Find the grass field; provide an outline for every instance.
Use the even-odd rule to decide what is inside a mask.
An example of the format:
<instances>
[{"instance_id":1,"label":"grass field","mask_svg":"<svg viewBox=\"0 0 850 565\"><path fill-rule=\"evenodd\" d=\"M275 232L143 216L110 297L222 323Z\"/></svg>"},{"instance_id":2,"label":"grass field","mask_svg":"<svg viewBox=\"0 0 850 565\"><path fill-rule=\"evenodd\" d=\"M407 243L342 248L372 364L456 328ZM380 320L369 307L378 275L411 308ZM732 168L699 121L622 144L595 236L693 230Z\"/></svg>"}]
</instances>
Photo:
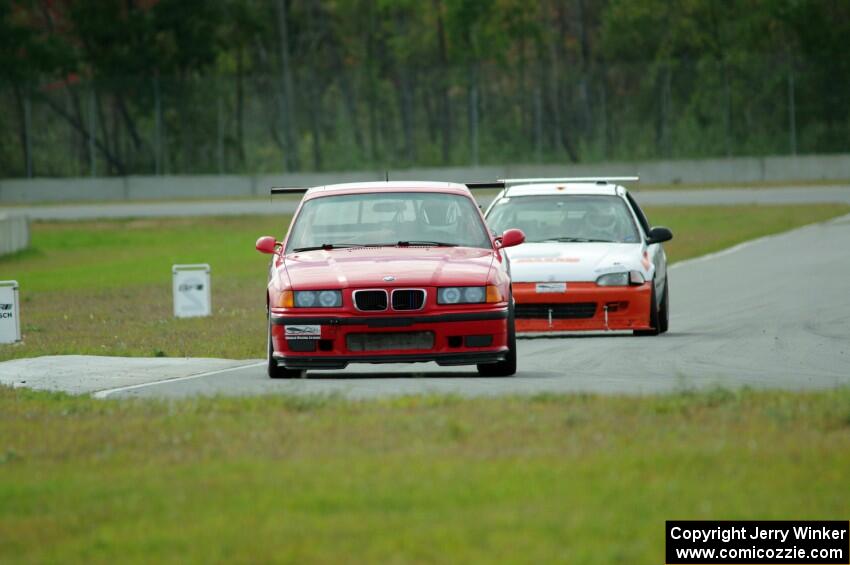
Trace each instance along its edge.
<instances>
[{"instance_id":1,"label":"grass field","mask_svg":"<svg viewBox=\"0 0 850 565\"><path fill-rule=\"evenodd\" d=\"M257 217L231 217L158 220L34 223L31 249L13 256L0 258L0 280L13 279L20 281L24 343L0 346L0 360L50 354L91 354L133 356L203 356L237 358L262 358L265 329L264 290L267 259L252 248L258 235L284 235L289 218ZM665 246L671 261L702 255L749 239L848 213L850 206L817 205L813 206L661 207L647 210L654 224L671 226L676 238ZM214 316L202 319L173 319L171 311L171 264L200 262L211 263Z\"/></svg>"},{"instance_id":2,"label":"grass field","mask_svg":"<svg viewBox=\"0 0 850 565\"><path fill-rule=\"evenodd\" d=\"M414 397L356 403L332 398L207 398L174 402L108 401L0 387L0 563L206 563L217 561L244 563L409 563L663 563L665 519L846 519L850 501L850 389L812 393L722 391L636 398L577 395L464 400L448 397Z\"/></svg>"}]
</instances>

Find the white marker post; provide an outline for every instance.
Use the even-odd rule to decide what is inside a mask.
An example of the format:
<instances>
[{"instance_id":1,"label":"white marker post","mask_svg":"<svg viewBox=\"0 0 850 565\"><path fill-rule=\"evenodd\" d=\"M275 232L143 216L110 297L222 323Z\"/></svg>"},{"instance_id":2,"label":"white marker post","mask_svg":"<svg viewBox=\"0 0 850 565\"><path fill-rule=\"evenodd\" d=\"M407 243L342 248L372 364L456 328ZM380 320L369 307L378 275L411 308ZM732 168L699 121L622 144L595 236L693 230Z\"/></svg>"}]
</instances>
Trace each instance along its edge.
<instances>
[{"instance_id":1,"label":"white marker post","mask_svg":"<svg viewBox=\"0 0 850 565\"><path fill-rule=\"evenodd\" d=\"M19 286L17 281L10 280L8 281L0 281L0 343L13 343L21 341L21 335L19 311Z\"/></svg>"},{"instance_id":2,"label":"white marker post","mask_svg":"<svg viewBox=\"0 0 850 565\"><path fill-rule=\"evenodd\" d=\"M172 265L173 283L174 316L179 318L192 317L201 317L211 315L210 268L209 264L190 264L186 265Z\"/></svg>"}]
</instances>

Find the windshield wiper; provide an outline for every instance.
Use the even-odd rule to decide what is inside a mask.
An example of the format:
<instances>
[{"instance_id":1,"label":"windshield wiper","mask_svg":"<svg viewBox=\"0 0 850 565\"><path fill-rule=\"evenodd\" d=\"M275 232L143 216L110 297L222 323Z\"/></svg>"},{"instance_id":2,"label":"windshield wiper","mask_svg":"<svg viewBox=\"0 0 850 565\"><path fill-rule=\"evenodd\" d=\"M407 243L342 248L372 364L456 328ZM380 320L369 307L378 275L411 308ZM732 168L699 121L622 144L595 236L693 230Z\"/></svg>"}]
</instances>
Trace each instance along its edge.
<instances>
[{"instance_id":1,"label":"windshield wiper","mask_svg":"<svg viewBox=\"0 0 850 565\"><path fill-rule=\"evenodd\" d=\"M343 248L364 247L373 245L360 244L344 243L325 243L315 246L311 246L296 248L293 249L294 252L303 252L317 250L327 250Z\"/></svg>"},{"instance_id":2,"label":"windshield wiper","mask_svg":"<svg viewBox=\"0 0 850 565\"><path fill-rule=\"evenodd\" d=\"M612 243L617 242L613 240L603 239L584 238L576 237L559 237L557 238L550 238L541 241L546 242L554 241L557 242L599 242Z\"/></svg>"},{"instance_id":3,"label":"windshield wiper","mask_svg":"<svg viewBox=\"0 0 850 565\"><path fill-rule=\"evenodd\" d=\"M457 244L445 242L422 240L411 240L409 241L398 241L396 245L399 246L426 246L449 247L453 247L457 246Z\"/></svg>"},{"instance_id":4,"label":"windshield wiper","mask_svg":"<svg viewBox=\"0 0 850 565\"><path fill-rule=\"evenodd\" d=\"M444 242L420 240L412 240L410 241L399 241L395 243L365 243L361 244L345 243L325 243L320 245L294 248L292 252L304 252L318 250L328 250L346 248L381 247L386 247L418 245L425 246L452 247L457 246L457 244Z\"/></svg>"}]
</instances>

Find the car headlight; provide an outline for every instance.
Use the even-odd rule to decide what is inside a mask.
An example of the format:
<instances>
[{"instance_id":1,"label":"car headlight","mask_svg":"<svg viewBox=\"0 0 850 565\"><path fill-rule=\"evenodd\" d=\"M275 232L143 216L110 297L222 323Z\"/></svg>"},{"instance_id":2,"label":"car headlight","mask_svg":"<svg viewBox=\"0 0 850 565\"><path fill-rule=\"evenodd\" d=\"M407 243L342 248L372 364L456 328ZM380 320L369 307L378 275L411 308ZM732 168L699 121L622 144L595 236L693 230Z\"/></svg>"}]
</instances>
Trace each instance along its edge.
<instances>
[{"instance_id":1,"label":"car headlight","mask_svg":"<svg viewBox=\"0 0 850 565\"><path fill-rule=\"evenodd\" d=\"M596 283L599 286L620 286L639 285L645 282L643 275L638 271L631 271L629 272L611 273L603 275L597 278Z\"/></svg>"},{"instance_id":2,"label":"car headlight","mask_svg":"<svg viewBox=\"0 0 850 565\"><path fill-rule=\"evenodd\" d=\"M294 303L295 307L309 308L312 307L323 307L325 308L338 307L342 305L341 291L337 290L325 290L321 291L294 291Z\"/></svg>"},{"instance_id":3,"label":"car headlight","mask_svg":"<svg viewBox=\"0 0 850 565\"><path fill-rule=\"evenodd\" d=\"M473 287L447 287L438 289L437 300L438 304L456 304L479 303L485 303L487 296L487 291L485 286L475 286Z\"/></svg>"},{"instance_id":4,"label":"car headlight","mask_svg":"<svg viewBox=\"0 0 850 565\"><path fill-rule=\"evenodd\" d=\"M342 303L341 292L334 290L324 290L319 293L319 305L323 307L339 307Z\"/></svg>"}]
</instances>

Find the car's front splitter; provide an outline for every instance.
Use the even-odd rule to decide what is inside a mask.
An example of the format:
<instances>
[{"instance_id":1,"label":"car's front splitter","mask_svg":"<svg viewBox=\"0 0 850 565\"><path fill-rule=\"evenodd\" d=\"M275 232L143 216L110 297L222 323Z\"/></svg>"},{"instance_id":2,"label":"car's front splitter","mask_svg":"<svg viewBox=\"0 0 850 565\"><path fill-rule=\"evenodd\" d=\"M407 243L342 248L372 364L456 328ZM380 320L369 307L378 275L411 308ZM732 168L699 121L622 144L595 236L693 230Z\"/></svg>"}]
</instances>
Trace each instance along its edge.
<instances>
[{"instance_id":1,"label":"car's front splitter","mask_svg":"<svg viewBox=\"0 0 850 565\"><path fill-rule=\"evenodd\" d=\"M287 356L275 355L275 359L284 366L291 369L342 369L351 363L377 364L434 362L442 366L454 366L495 363L506 359L507 351L497 352L429 353L378 355L355 355L339 356L335 355L313 356Z\"/></svg>"}]
</instances>

